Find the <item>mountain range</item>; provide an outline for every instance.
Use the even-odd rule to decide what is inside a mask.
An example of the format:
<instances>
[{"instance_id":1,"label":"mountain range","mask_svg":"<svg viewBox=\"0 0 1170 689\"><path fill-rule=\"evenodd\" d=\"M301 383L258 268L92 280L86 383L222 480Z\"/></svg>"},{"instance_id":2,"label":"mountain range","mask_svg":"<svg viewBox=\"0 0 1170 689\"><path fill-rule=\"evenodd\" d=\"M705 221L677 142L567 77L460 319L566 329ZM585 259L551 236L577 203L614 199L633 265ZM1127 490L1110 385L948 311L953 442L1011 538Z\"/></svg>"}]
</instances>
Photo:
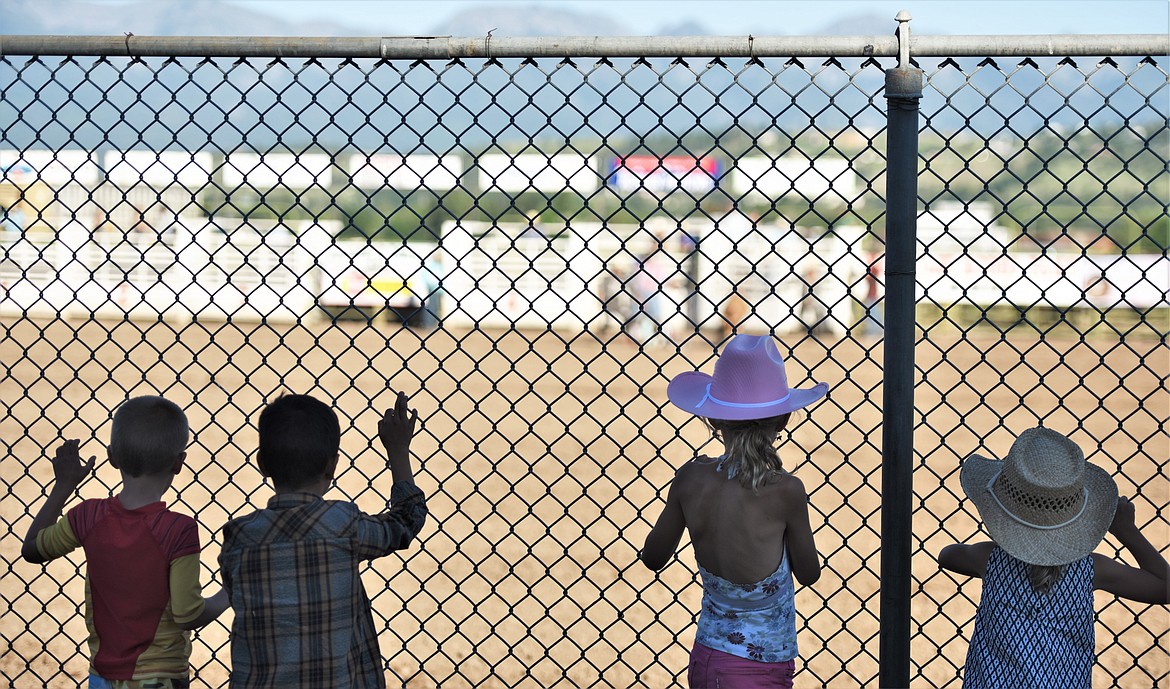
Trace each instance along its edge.
<instances>
[{"instance_id":1,"label":"mountain range","mask_svg":"<svg viewBox=\"0 0 1170 689\"><path fill-rule=\"evenodd\" d=\"M0 55L0 148L36 147L101 149L270 150L275 148L446 153L498 146L515 150L527 143L556 151L569 145L590 148L620 142L723 140L726 133L752 136L770 130L872 133L884 126L883 69L893 66L890 60L765 59L759 66L741 60L655 60L520 61L486 64L483 59L446 62L234 59L182 60L46 56L38 59ZM1103 133L1116 124L1164 123L1165 59L1145 63L1129 57L1118 67L1095 68L1091 58L1041 69L1029 59L1001 58L995 68L977 58L923 61L930 82L921 104L930 129L942 133L966 130L984 139L1027 135L1038 130L1075 131L1090 122ZM174 0L105 5L79 0L0 0L0 33L40 35L217 35L226 26L241 36L358 35L361 18L339 17L336 23L294 24L220 0ZM581 15L545 4L521 10L470 6L432 30L435 35L582 35L639 35L604 17ZM856 15L825 27L824 33L884 34L887 20ZM677 25L660 29L676 35L701 35L700 25ZM1025 108L1013 93L1028 93Z\"/></svg>"},{"instance_id":2,"label":"mountain range","mask_svg":"<svg viewBox=\"0 0 1170 689\"><path fill-rule=\"evenodd\" d=\"M0 0L0 34L43 35L121 35L128 32L141 36L335 36L402 35L407 32L394 30L393 21L375 22L363 16L340 16L332 22L294 22L221 0L143 0L121 4L99 4L82 0ZM551 4L522 5L468 5L426 31L429 36L481 36L492 30L496 36L525 36L706 35L710 33L702 24L663 17L663 24L657 27L627 26L604 15L578 12ZM837 19L826 13L826 23L815 35L883 35L894 32L894 20L883 13L864 12Z\"/></svg>"}]
</instances>

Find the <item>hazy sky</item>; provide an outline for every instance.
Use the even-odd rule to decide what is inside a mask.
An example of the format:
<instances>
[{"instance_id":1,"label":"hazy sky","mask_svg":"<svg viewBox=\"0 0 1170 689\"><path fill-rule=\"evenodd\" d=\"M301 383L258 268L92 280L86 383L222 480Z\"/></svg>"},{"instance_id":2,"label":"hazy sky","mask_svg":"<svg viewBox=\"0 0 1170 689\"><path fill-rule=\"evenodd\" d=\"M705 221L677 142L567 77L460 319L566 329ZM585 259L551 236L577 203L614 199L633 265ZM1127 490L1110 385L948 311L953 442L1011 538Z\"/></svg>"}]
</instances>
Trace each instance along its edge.
<instances>
[{"instance_id":1,"label":"hazy sky","mask_svg":"<svg viewBox=\"0 0 1170 689\"><path fill-rule=\"evenodd\" d=\"M301 20L317 18L375 29L382 25L398 34L427 32L452 14L469 7L499 5L560 7L582 13L603 14L618 20L635 35L651 34L664 25L676 25L690 19L699 22L716 35L768 34L777 35L812 34L838 17L863 13L890 17L891 27L899 10L906 9L915 17L911 27L923 33L971 34L1170 33L1170 4L1165 0L675 0L229 0L234 3L290 19Z\"/></svg>"}]
</instances>

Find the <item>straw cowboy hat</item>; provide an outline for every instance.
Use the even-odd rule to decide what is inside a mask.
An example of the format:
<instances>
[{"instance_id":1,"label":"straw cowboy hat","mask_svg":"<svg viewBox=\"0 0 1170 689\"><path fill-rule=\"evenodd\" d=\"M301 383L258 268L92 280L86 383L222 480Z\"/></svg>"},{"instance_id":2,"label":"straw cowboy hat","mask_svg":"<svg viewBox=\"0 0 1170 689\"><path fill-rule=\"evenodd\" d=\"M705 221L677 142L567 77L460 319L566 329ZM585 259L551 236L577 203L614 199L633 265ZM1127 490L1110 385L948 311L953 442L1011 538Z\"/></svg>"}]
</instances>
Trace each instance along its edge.
<instances>
[{"instance_id":1,"label":"straw cowboy hat","mask_svg":"<svg viewBox=\"0 0 1170 689\"><path fill-rule=\"evenodd\" d=\"M789 387L783 359L771 336L736 335L726 346L716 362L713 375L695 371L681 373L670 381L667 391L668 399L679 408L702 417L724 420L745 420L766 418L785 414L807 406L823 397L828 392L828 385L820 382L810 389L793 389Z\"/></svg>"},{"instance_id":2,"label":"straw cowboy hat","mask_svg":"<svg viewBox=\"0 0 1170 689\"><path fill-rule=\"evenodd\" d=\"M1028 564L1052 566L1071 563L1090 554L1108 531L1116 510L1118 490L1114 481L1103 469L1086 462L1083 452L1073 441L1055 431L1037 427L1021 432L1003 462L974 455L963 462L959 476L964 492L975 504L992 539L1011 556Z\"/></svg>"}]
</instances>

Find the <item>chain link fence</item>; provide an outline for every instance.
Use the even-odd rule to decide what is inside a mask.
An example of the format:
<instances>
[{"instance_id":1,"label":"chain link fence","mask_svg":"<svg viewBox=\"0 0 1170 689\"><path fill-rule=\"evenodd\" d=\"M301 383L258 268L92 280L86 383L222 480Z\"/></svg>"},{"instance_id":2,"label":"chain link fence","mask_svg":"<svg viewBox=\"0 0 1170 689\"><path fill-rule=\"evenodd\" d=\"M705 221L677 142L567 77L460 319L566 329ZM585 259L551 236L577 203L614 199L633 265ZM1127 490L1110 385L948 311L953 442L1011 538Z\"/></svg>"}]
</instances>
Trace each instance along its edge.
<instances>
[{"instance_id":1,"label":"chain link fence","mask_svg":"<svg viewBox=\"0 0 1170 689\"><path fill-rule=\"evenodd\" d=\"M265 503L270 493L252 462L258 410L282 391L314 394L334 404L343 420L342 467L331 495L381 510L391 483L374 441L379 413L404 389L424 418L414 451L433 517L414 548L375 562L364 572L391 680L410 687L663 687L682 683L701 592L689 546L658 576L635 560L676 468L709 443L702 425L665 404L665 383L680 370L710 369L719 346L734 332L773 332L793 364L793 382L829 381L831 394L792 428L780 454L810 490L815 535L827 569L818 584L798 591L801 686L872 686L878 681L885 340L885 307L887 125L882 78L896 62L883 54L718 57L496 56L408 59L257 56L258 45L195 57L118 57L68 46L51 54L0 55L0 323L3 327L3 564L0 676L14 687L73 686L84 677L84 564L75 556L40 567L19 561L19 542L52 481L47 456L63 438L82 437L82 452L104 456L111 411L129 395L163 394L187 409L194 435L186 470L176 478L171 503L200 521L205 581L215 580L220 525ZM980 583L940 572L933 557L946 543L980 538L976 513L958 487L958 461L974 451L1001 457L1018 431L1039 423L1070 433L1136 503L1139 524L1161 548L1169 542L1166 424L1170 151L1166 57L1016 57L961 54L915 60L926 76L920 112L913 352L913 501L908 654L913 685L958 687ZM1170 669L1165 610L1099 598L1097 686L1165 686ZM229 619L196 634L193 687L226 684ZM118 475L106 464L80 490L88 498L117 489Z\"/></svg>"}]
</instances>

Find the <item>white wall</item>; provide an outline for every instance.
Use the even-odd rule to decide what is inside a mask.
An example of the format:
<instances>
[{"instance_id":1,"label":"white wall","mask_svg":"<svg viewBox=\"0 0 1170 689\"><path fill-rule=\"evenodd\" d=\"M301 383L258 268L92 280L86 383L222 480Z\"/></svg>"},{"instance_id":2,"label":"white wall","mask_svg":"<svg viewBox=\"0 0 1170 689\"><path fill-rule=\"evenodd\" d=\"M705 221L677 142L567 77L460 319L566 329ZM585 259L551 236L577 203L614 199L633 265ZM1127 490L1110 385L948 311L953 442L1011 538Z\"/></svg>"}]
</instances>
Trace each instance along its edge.
<instances>
[{"instance_id":1,"label":"white wall","mask_svg":"<svg viewBox=\"0 0 1170 689\"><path fill-rule=\"evenodd\" d=\"M422 188L445 191L455 187L464 173L464 166L460 157L456 155L437 156L422 154L415 154L404 156L393 154L376 154L372 155L354 154L349 157L348 168L353 185L359 188L375 190L387 187L408 191Z\"/></svg>"},{"instance_id":2,"label":"white wall","mask_svg":"<svg viewBox=\"0 0 1170 689\"><path fill-rule=\"evenodd\" d=\"M297 191L316 185L327 188L332 184L332 161L329 155L317 153L288 154L277 153L260 154L237 152L226 156L223 171L223 184L230 188L247 184L262 193L273 188L285 188Z\"/></svg>"},{"instance_id":3,"label":"white wall","mask_svg":"<svg viewBox=\"0 0 1170 689\"><path fill-rule=\"evenodd\" d=\"M314 312L320 284L314 257L321 254L339 228L338 224L311 225L307 222L291 228L275 228L263 235L244 227L229 227L227 233L201 219L174 218L160 242L154 233L91 234L89 228L76 221L61 228L55 237L35 238L0 236L0 245L7 260L0 264L0 315L17 315L25 313L46 317L94 314L106 318L142 317L187 320L192 318L291 321Z\"/></svg>"},{"instance_id":4,"label":"white wall","mask_svg":"<svg viewBox=\"0 0 1170 689\"><path fill-rule=\"evenodd\" d=\"M496 190L513 193L534 190L552 194L570 190L588 195L600 187L600 179L593 159L576 154L561 153L550 156L542 154L510 154L483 154L477 159L478 173L478 190Z\"/></svg>"},{"instance_id":5,"label":"white wall","mask_svg":"<svg viewBox=\"0 0 1170 689\"><path fill-rule=\"evenodd\" d=\"M814 160L799 156L787 156L776 159L764 156L747 156L731 162L732 167L729 173L730 189L736 197L757 194L767 198L776 199L795 193L805 198L841 202L855 200L859 193L858 175L849 168L849 162L844 159L821 156Z\"/></svg>"},{"instance_id":6,"label":"white wall","mask_svg":"<svg viewBox=\"0 0 1170 689\"><path fill-rule=\"evenodd\" d=\"M805 331L821 318L826 331L842 334L859 320L868 258L859 254L864 228L839 228L833 233L810 234L776 226L753 226L747 218L733 214L714 222L687 224L685 232L698 238L702 257L693 262L675 226L655 227L583 225L545 235L525 225L462 224L446 226L443 245L335 240L338 223L261 227L255 222L218 228L199 218L171 218L163 233L92 233L82 222L70 221L54 236L42 232L31 238L8 232L0 234L0 315L96 314L101 317L223 318L288 321L311 316L322 299L342 305L356 298L382 300L388 295L365 292L368 286L405 286L401 297L412 304L437 281L445 293L444 322L455 327L585 328L597 326L605 317L598 289L608 271L622 273L633 291L633 273L661 239L667 246L661 285L672 313L665 314L679 336L694 328L689 318L715 329L714 315L734 289L755 311L742 329L781 333ZM1079 254L975 253L964 255L923 255L916 267L920 298L937 303L1048 305L1060 308L1170 307L1170 260L1159 255L1085 256ZM360 289L350 290L351 272L361 272ZM690 292L690 277L701 283L697 297Z\"/></svg>"},{"instance_id":7,"label":"white wall","mask_svg":"<svg viewBox=\"0 0 1170 689\"><path fill-rule=\"evenodd\" d=\"M21 151L0 149L0 168L6 168L23 163L33 170L39 181L53 188L61 188L73 183L94 187L99 181L99 168L87 151L77 150L29 150ZM10 181L20 184L25 184L12 174L6 174Z\"/></svg>"},{"instance_id":8,"label":"white wall","mask_svg":"<svg viewBox=\"0 0 1170 689\"><path fill-rule=\"evenodd\" d=\"M129 151L106 151L103 162L108 180L115 185L125 188L140 184L146 184L156 188L163 188L176 184L194 190L203 188L211 183L212 158L210 153L192 153L181 151L164 151L160 152L133 150Z\"/></svg>"}]
</instances>

